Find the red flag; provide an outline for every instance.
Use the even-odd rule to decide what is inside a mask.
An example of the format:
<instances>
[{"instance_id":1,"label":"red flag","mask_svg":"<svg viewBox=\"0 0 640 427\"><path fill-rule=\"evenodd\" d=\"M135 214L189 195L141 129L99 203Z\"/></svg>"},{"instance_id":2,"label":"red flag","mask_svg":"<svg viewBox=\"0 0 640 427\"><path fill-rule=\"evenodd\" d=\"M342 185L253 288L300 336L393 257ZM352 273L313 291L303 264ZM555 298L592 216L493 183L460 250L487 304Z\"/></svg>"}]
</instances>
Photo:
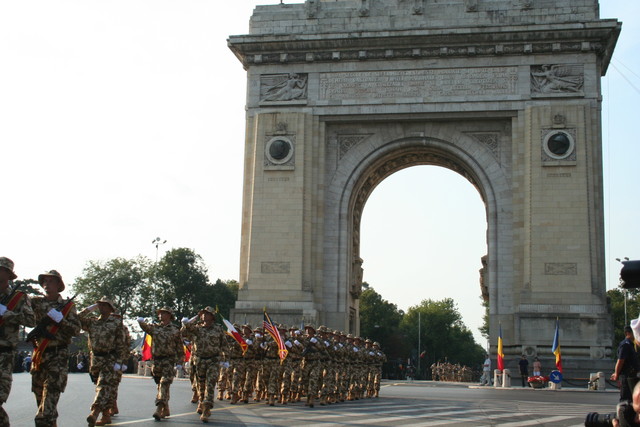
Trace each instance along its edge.
<instances>
[{"instance_id":1,"label":"red flag","mask_svg":"<svg viewBox=\"0 0 640 427\"><path fill-rule=\"evenodd\" d=\"M190 360L191 353L190 348L190 346L187 346L183 341L184 355L185 353L184 361L186 362Z\"/></svg>"},{"instance_id":2,"label":"red flag","mask_svg":"<svg viewBox=\"0 0 640 427\"><path fill-rule=\"evenodd\" d=\"M230 336L241 346L243 354L247 351L248 346L244 339L241 335L230 322L226 319L218 312L218 314L222 320L227 329L226 333Z\"/></svg>"},{"instance_id":3,"label":"red flag","mask_svg":"<svg viewBox=\"0 0 640 427\"><path fill-rule=\"evenodd\" d=\"M263 323L263 327L272 337L277 344L279 349L278 353L279 357L282 361L287 357L288 351L278 330L274 325L267 313L264 310Z\"/></svg>"},{"instance_id":4,"label":"red flag","mask_svg":"<svg viewBox=\"0 0 640 427\"><path fill-rule=\"evenodd\" d=\"M147 361L151 359L152 357L151 347L152 341L152 336L146 333L145 334L143 340L143 344L141 350L141 356L142 361Z\"/></svg>"}]
</instances>

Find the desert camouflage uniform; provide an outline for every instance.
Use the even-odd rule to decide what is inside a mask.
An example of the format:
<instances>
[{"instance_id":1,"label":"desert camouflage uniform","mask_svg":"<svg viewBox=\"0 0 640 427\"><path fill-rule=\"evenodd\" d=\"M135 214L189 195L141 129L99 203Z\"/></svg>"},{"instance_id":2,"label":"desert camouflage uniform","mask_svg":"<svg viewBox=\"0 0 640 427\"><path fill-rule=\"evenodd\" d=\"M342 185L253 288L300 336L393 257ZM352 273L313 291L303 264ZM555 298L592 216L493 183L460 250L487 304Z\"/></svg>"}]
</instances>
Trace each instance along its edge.
<instances>
[{"instance_id":1,"label":"desert camouflage uniform","mask_svg":"<svg viewBox=\"0 0 640 427\"><path fill-rule=\"evenodd\" d=\"M336 354L333 342L329 335L328 336L326 327L319 327L322 328L321 339L321 343L324 348L322 361L323 361L322 383L322 387L320 391L322 405L326 404L331 395L335 394L336 381L335 360Z\"/></svg>"},{"instance_id":2,"label":"desert camouflage uniform","mask_svg":"<svg viewBox=\"0 0 640 427\"><path fill-rule=\"evenodd\" d=\"M57 324L59 329L53 339L49 339L49 344L43 353L40 366L32 365L32 390L35 394L38 410L35 419L36 426L50 426L55 425L58 416L57 405L61 394L66 388L68 372L68 346L74 336L79 335L80 325L75 305L73 305L66 316ZM56 301L50 301L43 297L33 297L31 302L35 316L36 324L48 317L47 313L52 309L57 309L64 305L64 301L60 295ZM35 345L39 346L44 338L40 337L36 341ZM53 323L47 329L53 327Z\"/></svg>"},{"instance_id":3,"label":"desert camouflage uniform","mask_svg":"<svg viewBox=\"0 0 640 427\"><path fill-rule=\"evenodd\" d=\"M301 379L302 363L302 352L304 348L299 339L299 331L296 331L287 342L290 342L291 346L287 346L289 352L287 358L290 371L290 376L289 389L290 393L289 400L293 402L299 398L299 393L302 393ZM283 389L285 386L283 383Z\"/></svg>"},{"instance_id":4,"label":"desert camouflage uniform","mask_svg":"<svg viewBox=\"0 0 640 427\"><path fill-rule=\"evenodd\" d=\"M118 412L117 402L119 386L122 380L124 366L122 366L122 369L116 372L116 376L114 388L114 392L108 406L112 409L112 414L117 414ZM121 322L124 338L124 352L122 358L122 363L128 362L129 355L129 351L131 347L131 338L128 327Z\"/></svg>"},{"instance_id":5,"label":"desert camouflage uniform","mask_svg":"<svg viewBox=\"0 0 640 427\"><path fill-rule=\"evenodd\" d=\"M229 364L228 372L227 376L229 384L227 389L231 394L232 398L230 403L235 404L241 398L246 374L246 364L243 358L243 352L239 343L233 338L227 334L225 338L228 351L227 360ZM238 325L234 325L234 328L239 329Z\"/></svg>"},{"instance_id":6,"label":"desert camouflage uniform","mask_svg":"<svg viewBox=\"0 0 640 427\"><path fill-rule=\"evenodd\" d=\"M224 353L229 351L225 336L227 336L220 326L215 324L207 326L203 323L197 323L193 322L184 324L181 331L183 336L192 342L191 363L197 378L197 388L200 402L213 408L216 383L218 379L220 365L219 362L224 359Z\"/></svg>"},{"instance_id":7,"label":"desert camouflage uniform","mask_svg":"<svg viewBox=\"0 0 640 427\"><path fill-rule=\"evenodd\" d=\"M267 334L267 338L265 342L265 354L263 362L263 373L265 380L268 397L268 403L272 406L274 402L279 396L281 387L282 371L279 355L279 348L277 343L271 336Z\"/></svg>"},{"instance_id":8,"label":"desert camouflage uniform","mask_svg":"<svg viewBox=\"0 0 640 427\"><path fill-rule=\"evenodd\" d=\"M176 363L182 363L184 356L184 349L179 328L172 323L166 325L158 324L148 324L144 322L140 322L141 328L148 334L152 336L152 356L153 360L152 371L152 375L157 385L157 393L155 401L156 406L160 405L167 406L170 399L170 387L175 376L175 367Z\"/></svg>"},{"instance_id":9,"label":"desert camouflage uniform","mask_svg":"<svg viewBox=\"0 0 640 427\"><path fill-rule=\"evenodd\" d=\"M281 363L281 369L282 373L281 376L280 397L281 395L280 403L285 404L289 401L291 401L291 388L292 378L294 371L294 367L296 363L294 352L294 345L292 340L284 331L283 337L284 343L287 350L288 351L287 356Z\"/></svg>"},{"instance_id":10,"label":"desert camouflage uniform","mask_svg":"<svg viewBox=\"0 0 640 427\"><path fill-rule=\"evenodd\" d=\"M374 384L373 386L374 392L374 396L377 398L379 393L382 374L382 367L384 363L387 359L386 355L379 349L379 344L376 342L374 342L375 364Z\"/></svg>"},{"instance_id":11,"label":"desert camouflage uniform","mask_svg":"<svg viewBox=\"0 0 640 427\"><path fill-rule=\"evenodd\" d=\"M313 406L313 400L318 394L322 372L322 367L320 359L324 357L323 350L320 340L316 337L307 335L302 342L304 348L302 353L303 359L301 384L302 382L307 398L307 403L309 406Z\"/></svg>"},{"instance_id":12,"label":"desert camouflage uniform","mask_svg":"<svg viewBox=\"0 0 640 427\"><path fill-rule=\"evenodd\" d=\"M12 310L8 310L0 318L2 323L0 326L0 426L9 426L9 418L2 406L7 400L11 390L13 366L15 358L15 349L19 339L19 329L20 325L31 327L35 326L35 317L31 305L29 297L20 291L15 294L21 294L18 304ZM10 294L10 290L8 287L5 292L0 294L0 298L7 299ZM9 301L7 300L2 302L6 306Z\"/></svg>"},{"instance_id":13,"label":"desert camouflage uniform","mask_svg":"<svg viewBox=\"0 0 640 427\"><path fill-rule=\"evenodd\" d=\"M91 361L89 371L96 386L96 394L90 410L96 409L103 411L109 409L114 397L117 383L117 373L114 367L116 363L120 365L128 351L125 340L122 319L113 315L103 318L97 317L89 311L78 314L81 326L89 335L88 343L91 354Z\"/></svg>"},{"instance_id":14,"label":"desert camouflage uniform","mask_svg":"<svg viewBox=\"0 0 640 427\"><path fill-rule=\"evenodd\" d=\"M248 333L243 336L248 346L242 360L244 376L242 378L242 384L243 402L247 403L255 388L258 374L260 359L262 351L259 346L259 343L256 337L253 333Z\"/></svg>"}]
</instances>

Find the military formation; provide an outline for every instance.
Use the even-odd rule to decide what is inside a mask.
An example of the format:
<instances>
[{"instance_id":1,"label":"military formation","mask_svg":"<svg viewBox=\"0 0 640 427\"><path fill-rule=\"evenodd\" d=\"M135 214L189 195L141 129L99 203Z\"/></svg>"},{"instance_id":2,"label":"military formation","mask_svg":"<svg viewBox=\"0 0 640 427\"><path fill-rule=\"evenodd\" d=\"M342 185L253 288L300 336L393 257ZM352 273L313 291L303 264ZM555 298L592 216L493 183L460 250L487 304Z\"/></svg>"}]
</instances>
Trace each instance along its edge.
<instances>
[{"instance_id":1,"label":"military formation","mask_svg":"<svg viewBox=\"0 0 640 427\"><path fill-rule=\"evenodd\" d=\"M215 399L228 400L233 404L264 401L271 406L305 401L306 406L326 405L349 400L378 397L383 363L387 360L378 343L321 326L306 325L299 328L268 324L253 328L249 325L228 324L226 329L220 326L217 311L206 306L195 317L182 319L181 327L176 326L174 312L168 306L157 310L158 323L149 323L143 318L137 318L140 327L151 337L152 375L157 387L153 417L159 421L169 416L170 387L176 375L186 361L185 354L190 351L189 370L193 393L191 399L203 423L209 422ZM64 300L60 294L66 289L61 274L54 269L40 274L38 280L44 291L44 296L30 297L11 284L17 277L12 259L0 256L0 427L10 426L9 416L2 406L7 400L11 389L13 365L21 326L33 328L27 337L34 347L30 372L37 410L34 421L37 427L57 427L57 404L67 385L69 350L72 338L84 330L88 335L88 345L91 354L89 372L95 387L95 396L86 419L89 427L111 424L111 416L118 414L118 390L132 343L129 332L112 300L105 296L78 313L73 298Z\"/></svg>"},{"instance_id":2,"label":"military formation","mask_svg":"<svg viewBox=\"0 0 640 427\"><path fill-rule=\"evenodd\" d=\"M431 369L432 379L435 381L462 382L472 382L476 376L476 373L470 368L466 366L458 364L452 364L448 362L438 362L431 365Z\"/></svg>"}]
</instances>

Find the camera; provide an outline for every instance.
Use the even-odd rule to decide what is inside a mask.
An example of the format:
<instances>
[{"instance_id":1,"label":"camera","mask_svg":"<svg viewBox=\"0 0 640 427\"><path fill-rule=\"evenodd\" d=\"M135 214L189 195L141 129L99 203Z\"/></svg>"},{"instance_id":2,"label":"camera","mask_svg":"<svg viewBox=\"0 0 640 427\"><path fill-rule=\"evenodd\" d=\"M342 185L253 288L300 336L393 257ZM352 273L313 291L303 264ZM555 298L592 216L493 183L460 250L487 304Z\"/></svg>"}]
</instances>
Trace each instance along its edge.
<instances>
[{"instance_id":1,"label":"camera","mask_svg":"<svg viewBox=\"0 0 640 427\"><path fill-rule=\"evenodd\" d=\"M636 414L630 402L625 401L618 404L615 413L609 413L601 414L594 412L587 414L585 421L585 427L604 427L613 426L613 420L617 419L621 427L634 426L639 424L635 424L635 416Z\"/></svg>"}]
</instances>

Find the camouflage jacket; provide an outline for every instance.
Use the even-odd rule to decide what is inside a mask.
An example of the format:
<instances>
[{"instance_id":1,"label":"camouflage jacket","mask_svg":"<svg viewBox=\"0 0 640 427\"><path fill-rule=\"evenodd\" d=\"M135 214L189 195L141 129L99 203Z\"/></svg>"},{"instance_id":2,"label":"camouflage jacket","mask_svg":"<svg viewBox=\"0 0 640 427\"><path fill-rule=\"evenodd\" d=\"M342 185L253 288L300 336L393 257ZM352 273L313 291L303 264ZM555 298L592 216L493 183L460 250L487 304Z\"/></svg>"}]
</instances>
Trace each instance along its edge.
<instances>
[{"instance_id":1,"label":"camouflage jacket","mask_svg":"<svg viewBox=\"0 0 640 427\"><path fill-rule=\"evenodd\" d=\"M66 346L70 344L72 338L78 335L81 327L75 304L72 303L71 308L66 316L57 324L59 328L53 339L49 339L49 348L57 346ZM35 316L36 325L45 318L49 318L47 314L52 308L59 309L65 302L60 295L56 301L48 301L46 297L36 296L31 299L31 303ZM47 328L49 331L56 324L52 320ZM42 338L39 338L36 343L38 346Z\"/></svg>"},{"instance_id":2,"label":"camouflage jacket","mask_svg":"<svg viewBox=\"0 0 640 427\"><path fill-rule=\"evenodd\" d=\"M183 325L181 330L182 336L192 342L192 356L201 358L224 357L229 350L226 338L227 334L222 329L219 325L214 324L208 327L203 323L198 323L194 322Z\"/></svg>"},{"instance_id":3,"label":"camouflage jacket","mask_svg":"<svg viewBox=\"0 0 640 427\"><path fill-rule=\"evenodd\" d=\"M116 359L121 360L127 358L129 350L123 324L121 318L111 315L105 319L101 318L90 312L85 312L78 314L82 329L89 333L89 348L94 355L99 356L113 355Z\"/></svg>"},{"instance_id":4,"label":"camouflage jacket","mask_svg":"<svg viewBox=\"0 0 640 427\"><path fill-rule=\"evenodd\" d=\"M301 342L303 344L303 348L302 355L304 359L309 360L318 360L324 358L324 345L318 337L311 337L305 336Z\"/></svg>"},{"instance_id":5,"label":"camouflage jacket","mask_svg":"<svg viewBox=\"0 0 640 427\"><path fill-rule=\"evenodd\" d=\"M152 337L152 355L153 359L169 359L176 363L184 359L184 345L182 341L180 330L177 326L172 323L166 325L158 324L148 324L141 321L140 325L143 330Z\"/></svg>"},{"instance_id":6,"label":"camouflage jacket","mask_svg":"<svg viewBox=\"0 0 640 427\"><path fill-rule=\"evenodd\" d=\"M31 306L30 298L25 294L21 292L16 292L22 295L17 305L11 310L7 310L1 318L3 323L0 327L0 347L10 347L15 348L19 340L19 329L20 325L31 327L35 326L35 316ZM0 298L7 298L11 292L9 288L4 293L0 293ZM4 304L7 305L9 301Z\"/></svg>"}]
</instances>

